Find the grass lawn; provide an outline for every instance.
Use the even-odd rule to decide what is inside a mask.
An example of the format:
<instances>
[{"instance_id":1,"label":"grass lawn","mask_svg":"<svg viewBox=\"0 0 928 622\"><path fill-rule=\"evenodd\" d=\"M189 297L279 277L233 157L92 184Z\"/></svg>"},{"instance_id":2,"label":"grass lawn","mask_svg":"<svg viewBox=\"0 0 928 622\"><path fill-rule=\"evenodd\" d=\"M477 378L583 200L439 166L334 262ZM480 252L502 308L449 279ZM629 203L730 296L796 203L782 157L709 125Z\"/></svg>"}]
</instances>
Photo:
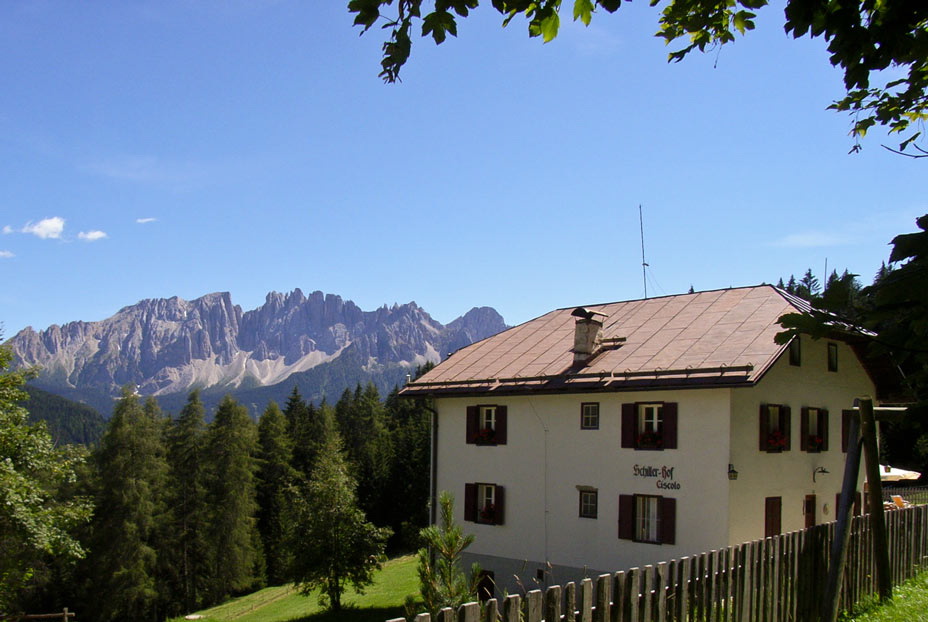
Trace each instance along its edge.
<instances>
[{"instance_id":1,"label":"grass lawn","mask_svg":"<svg viewBox=\"0 0 928 622\"><path fill-rule=\"evenodd\" d=\"M350 589L342 596L344 610L338 615L326 614L319 605L316 593L306 596L300 594L290 585L267 588L197 613L203 617L200 622L289 622L380 622L403 615L403 606L407 595L418 596L419 589L415 555L389 560L375 576L373 585L368 587L362 596ZM170 622L182 622L184 618L175 618Z\"/></svg>"},{"instance_id":2,"label":"grass lawn","mask_svg":"<svg viewBox=\"0 0 928 622\"><path fill-rule=\"evenodd\" d=\"M928 622L928 572L922 572L914 578L893 589L893 600L889 604L881 606L876 599L864 605L856 614L841 619L848 622Z\"/></svg>"}]
</instances>

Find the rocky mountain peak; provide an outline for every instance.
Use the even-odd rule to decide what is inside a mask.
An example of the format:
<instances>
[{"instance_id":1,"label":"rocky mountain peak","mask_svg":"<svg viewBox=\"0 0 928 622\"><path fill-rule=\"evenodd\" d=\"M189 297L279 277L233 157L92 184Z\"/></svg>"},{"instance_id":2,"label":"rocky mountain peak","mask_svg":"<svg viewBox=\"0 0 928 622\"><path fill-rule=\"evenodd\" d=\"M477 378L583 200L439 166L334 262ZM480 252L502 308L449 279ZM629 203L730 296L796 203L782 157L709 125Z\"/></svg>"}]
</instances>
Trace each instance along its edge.
<instances>
[{"instance_id":1,"label":"rocky mountain peak","mask_svg":"<svg viewBox=\"0 0 928 622\"><path fill-rule=\"evenodd\" d=\"M184 392L194 386L209 387L263 386L278 383L292 375L335 360L349 347L368 371L391 365L416 366L428 361L437 362L441 356L506 328L501 316L489 307L476 308L444 327L414 302L385 305L369 313L337 295L314 291L307 297L299 288L287 293L269 292L259 308L243 312L226 291L208 294L190 301L177 297L144 300L124 308L106 320L95 322L74 322L40 331L25 329L9 340L19 363L44 367L39 385L51 389L89 389L115 394L124 383L137 384L142 395Z\"/></svg>"}]
</instances>

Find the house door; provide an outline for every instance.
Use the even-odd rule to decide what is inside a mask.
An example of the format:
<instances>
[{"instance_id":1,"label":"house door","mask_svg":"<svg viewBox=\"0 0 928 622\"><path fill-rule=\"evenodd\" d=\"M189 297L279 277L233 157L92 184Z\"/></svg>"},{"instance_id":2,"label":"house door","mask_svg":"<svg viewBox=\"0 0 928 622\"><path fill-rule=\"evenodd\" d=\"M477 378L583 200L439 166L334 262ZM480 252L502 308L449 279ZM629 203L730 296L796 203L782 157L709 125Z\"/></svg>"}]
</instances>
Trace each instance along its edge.
<instances>
[{"instance_id":1,"label":"house door","mask_svg":"<svg viewBox=\"0 0 928 622\"><path fill-rule=\"evenodd\" d=\"M804 505L805 525L806 529L815 526L816 522L816 495L806 495Z\"/></svg>"},{"instance_id":2,"label":"house door","mask_svg":"<svg viewBox=\"0 0 928 622\"><path fill-rule=\"evenodd\" d=\"M781 534L781 514L782 502L781 497L767 497L765 500L765 537L772 537Z\"/></svg>"}]
</instances>

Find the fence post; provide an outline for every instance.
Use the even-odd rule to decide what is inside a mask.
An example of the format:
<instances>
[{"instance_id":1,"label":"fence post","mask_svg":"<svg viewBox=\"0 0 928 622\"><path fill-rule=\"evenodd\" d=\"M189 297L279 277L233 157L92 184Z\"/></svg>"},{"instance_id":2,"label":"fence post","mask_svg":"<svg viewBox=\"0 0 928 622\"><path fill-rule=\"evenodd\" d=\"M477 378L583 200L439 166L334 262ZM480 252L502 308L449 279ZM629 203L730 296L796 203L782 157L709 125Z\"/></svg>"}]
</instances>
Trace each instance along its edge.
<instances>
[{"instance_id":1,"label":"fence post","mask_svg":"<svg viewBox=\"0 0 928 622\"><path fill-rule=\"evenodd\" d=\"M543 596L541 590L532 590L527 595L527 614L526 618L527 622L540 622L543 618Z\"/></svg>"},{"instance_id":2,"label":"fence post","mask_svg":"<svg viewBox=\"0 0 928 622\"><path fill-rule=\"evenodd\" d=\"M561 600L562 590L561 586L555 585L547 588L545 595L545 618L546 622L560 622L561 618Z\"/></svg>"},{"instance_id":3,"label":"fence post","mask_svg":"<svg viewBox=\"0 0 928 622\"><path fill-rule=\"evenodd\" d=\"M521 598L518 594L507 596L503 603L503 622L521 622Z\"/></svg>"}]
</instances>

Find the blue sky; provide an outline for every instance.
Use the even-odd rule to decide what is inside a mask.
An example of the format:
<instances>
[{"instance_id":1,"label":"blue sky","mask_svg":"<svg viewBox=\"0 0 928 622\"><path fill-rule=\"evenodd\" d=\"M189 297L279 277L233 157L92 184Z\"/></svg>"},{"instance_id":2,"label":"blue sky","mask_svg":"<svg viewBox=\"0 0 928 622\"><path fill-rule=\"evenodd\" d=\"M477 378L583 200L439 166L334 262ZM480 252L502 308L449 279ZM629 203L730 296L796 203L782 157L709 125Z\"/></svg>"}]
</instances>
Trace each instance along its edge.
<instances>
[{"instance_id":1,"label":"blue sky","mask_svg":"<svg viewBox=\"0 0 928 622\"><path fill-rule=\"evenodd\" d=\"M401 84L384 85L378 77L382 33L375 29L361 36L341 0L64 2L0 3L0 317L7 338L25 327L102 319L141 299L228 291L245 311L261 305L267 291L320 290L352 299L364 309L414 300L445 324L474 306L494 306L511 325L563 306L642 297L638 204L643 206L650 295L754 284L795 273L847 268L869 281L889 252L888 242L928 210L925 163L892 155L879 146L900 142L872 132L859 155L848 155L850 118L824 109L843 93L840 73L829 66L823 41L791 40L782 32L782 7L761 10L757 31L720 50L668 65L664 43L656 37L658 12L645 4L625 4L616 15L596 15L590 28L564 22L559 39L542 46L517 19L505 30L489 3L460 24L459 37L439 46L417 39Z\"/></svg>"}]
</instances>

